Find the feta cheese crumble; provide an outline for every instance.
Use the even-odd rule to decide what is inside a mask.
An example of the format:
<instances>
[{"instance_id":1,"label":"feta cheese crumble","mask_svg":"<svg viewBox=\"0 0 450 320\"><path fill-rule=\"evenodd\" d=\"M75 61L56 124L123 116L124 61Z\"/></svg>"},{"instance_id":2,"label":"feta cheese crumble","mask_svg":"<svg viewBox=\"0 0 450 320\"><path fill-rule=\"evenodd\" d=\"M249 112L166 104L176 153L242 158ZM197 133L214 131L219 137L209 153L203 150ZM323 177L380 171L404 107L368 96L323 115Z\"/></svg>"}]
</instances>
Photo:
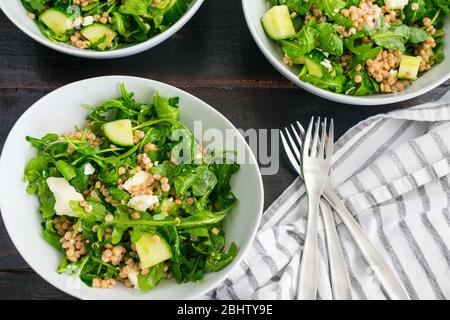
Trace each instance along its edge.
<instances>
[{"instance_id":1,"label":"feta cheese crumble","mask_svg":"<svg viewBox=\"0 0 450 320\"><path fill-rule=\"evenodd\" d=\"M148 172L144 171L138 171L134 176L130 178L125 182L123 186L126 191L131 192L131 189L136 186L143 184L148 181L150 175Z\"/></svg>"},{"instance_id":2,"label":"feta cheese crumble","mask_svg":"<svg viewBox=\"0 0 450 320\"><path fill-rule=\"evenodd\" d=\"M128 205L129 207L134 209L138 211L145 211L157 203L159 203L159 200L157 196L151 195L138 195L129 200Z\"/></svg>"},{"instance_id":3,"label":"feta cheese crumble","mask_svg":"<svg viewBox=\"0 0 450 320\"><path fill-rule=\"evenodd\" d=\"M95 169L90 163L86 163L85 167L84 168L84 175L93 175L95 173Z\"/></svg>"},{"instance_id":4,"label":"feta cheese crumble","mask_svg":"<svg viewBox=\"0 0 450 320\"><path fill-rule=\"evenodd\" d=\"M391 8L392 9L403 9L407 4L408 6L409 1L410 0L385 0L385 5Z\"/></svg>"},{"instance_id":5,"label":"feta cheese crumble","mask_svg":"<svg viewBox=\"0 0 450 320\"><path fill-rule=\"evenodd\" d=\"M69 184L69 182L63 178L57 177L51 177L46 180L48 186L50 190L54 195L56 201L54 207L57 215L75 216L75 213L70 206L70 201L76 201L78 202L84 200L84 199L81 193L77 192L75 188Z\"/></svg>"}]
</instances>

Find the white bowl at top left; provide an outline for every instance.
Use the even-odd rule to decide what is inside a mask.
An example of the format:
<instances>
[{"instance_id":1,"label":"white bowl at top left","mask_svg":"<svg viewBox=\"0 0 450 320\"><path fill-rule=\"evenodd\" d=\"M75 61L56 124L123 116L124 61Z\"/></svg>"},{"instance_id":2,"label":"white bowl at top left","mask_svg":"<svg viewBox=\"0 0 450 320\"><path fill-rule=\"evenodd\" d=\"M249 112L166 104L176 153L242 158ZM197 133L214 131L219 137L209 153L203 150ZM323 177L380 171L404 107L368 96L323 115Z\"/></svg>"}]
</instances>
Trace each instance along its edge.
<instances>
[{"instance_id":1,"label":"white bowl at top left","mask_svg":"<svg viewBox=\"0 0 450 320\"><path fill-rule=\"evenodd\" d=\"M34 21L28 17L27 13L20 0L2 0L0 3L0 8L5 14L17 27L34 40L50 48L63 53L83 58L104 59L125 57L139 53L154 47L158 45L169 38L181 29L193 16L204 2L204 0L193 0L189 5L188 11L175 23L165 31L141 43L140 43L109 51L97 51L77 48L63 43L55 43L46 38L41 32Z\"/></svg>"}]
</instances>

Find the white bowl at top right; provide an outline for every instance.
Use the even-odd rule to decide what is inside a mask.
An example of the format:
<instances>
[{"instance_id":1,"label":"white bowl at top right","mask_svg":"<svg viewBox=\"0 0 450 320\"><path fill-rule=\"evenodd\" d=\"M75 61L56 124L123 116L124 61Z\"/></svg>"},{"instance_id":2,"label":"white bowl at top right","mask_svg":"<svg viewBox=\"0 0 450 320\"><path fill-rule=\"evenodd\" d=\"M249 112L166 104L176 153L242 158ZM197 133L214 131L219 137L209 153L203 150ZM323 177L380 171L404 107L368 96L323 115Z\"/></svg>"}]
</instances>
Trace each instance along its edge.
<instances>
[{"instance_id":1,"label":"white bowl at top right","mask_svg":"<svg viewBox=\"0 0 450 320\"><path fill-rule=\"evenodd\" d=\"M435 88L450 78L450 15L447 16L444 23L447 31L444 37L444 41L445 45L444 50L446 58L443 62L434 66L415 81L404 91L396 94L378 94L366 96L351 96L343 94L334 93L324 89L319 88L309 83L304 82L299 79L295 70L284 64L282 60L283 54L277 43L268 38L262 26L261 19L264 14L273 4L268 0L242 0L243 9L247 24L254 40L264 55L275 68L288 79L300 87L316 95L326 99L342 103L356 105L378 105L396 103L417 97Z\"/></svg>"}]
</instances>

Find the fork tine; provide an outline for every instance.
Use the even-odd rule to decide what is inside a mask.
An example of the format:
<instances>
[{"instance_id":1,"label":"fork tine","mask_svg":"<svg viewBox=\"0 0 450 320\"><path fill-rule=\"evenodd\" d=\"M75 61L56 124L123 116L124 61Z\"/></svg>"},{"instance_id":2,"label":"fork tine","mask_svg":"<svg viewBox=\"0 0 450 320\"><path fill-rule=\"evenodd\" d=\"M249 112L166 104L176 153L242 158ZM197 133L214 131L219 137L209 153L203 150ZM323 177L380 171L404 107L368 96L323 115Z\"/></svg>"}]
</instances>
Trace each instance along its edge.
<instances>
[{"instance_id":1,"label":"fork tine","mask_svg":"<svg viewBox=\"0 0 450 320\"><path fill-rule=\"evenodd\" d=\"M300 164L301 153L294 141L288 129L289 128L285 128L285 132L289 142L291 146L291 149L295 157Z\"/></svg>"},{"instance_id":2,"label":"fork tine","mask_svg":"<svg viewBox=\"0 0 450 320\"><path fill-rule=\"evenodd\" d=\"M318 117L317 121L316 121L314 133L313 142L311 149L311 157L316 158L317 158L318 152L317 148L318 146L320 122L320 117Z\"/></svg>"},{"instance_id":3,"label":"fork tine","mask_svg":"<svg viewBox=\"0 0 450 320\"><path fill-rule=\"evenodd\" d=\"M306 135L304 140L303 153L306 157L309 157L310 153L311 144L312 126L313 128L314 117L312 117L307 130Z\"/></svg>"},{"instance_id":4,"label":"fork tine","mask_svg":"<svg viewBox=\"0 0 450 320\"><path fill-rule=\"evenodd\" d=\"M321 125L322 129L322 133L321 138L319 144L319 157L320 159L324 159L325 147L326 149L327 143L327 139L326 141L327 135L326 136L327 126L327 119L325 116L324 120Z\"/></svg>"},{"instance_id":5,"label":"fork tine","mask_svg":"<svg viewBox=\"0 0 450 320\"><path fill-rule=\"evenodd\" d=\"M301 154L303 146L303 141L301 137L300 138L299 134L293 125L291 123L291 129L293 132L293 134L298 144L300 153Z\"/></svg>"},{"instance_id":6,"label":"fork tine","mask_svg":"<svg viewBox=\"0 0 450 320\"><path fill-rule=\"evenodd\" d=\"M326 153L325 157L330 159L333 153L334 139L334 122L332 118L330 121L330 123L328 137L327 142Z\"/></svg>"},{"instance_id":7,"label":"fork tine","mask_svg":"<svg viewBox=\"0 0 450 320\"><path fill-rule=\"evenodd\" d=\"M292 152L290 147L282 131L280 129L280 133L283 146L287 156L291 164L296 172L300 175L301 175L301 171L299 162Z\"/></svg>"},{"instance_id":8,"label":"fork tine","mask_svg":"<svg viewBox=\"0 0 450 320\"><path fill-rule=\"evenodd\" d=\"M300 136L303 141L305 137L305 131L303 127L299 121L296 121L297 126L300 132Z\"/></svg>"}]
</instances>

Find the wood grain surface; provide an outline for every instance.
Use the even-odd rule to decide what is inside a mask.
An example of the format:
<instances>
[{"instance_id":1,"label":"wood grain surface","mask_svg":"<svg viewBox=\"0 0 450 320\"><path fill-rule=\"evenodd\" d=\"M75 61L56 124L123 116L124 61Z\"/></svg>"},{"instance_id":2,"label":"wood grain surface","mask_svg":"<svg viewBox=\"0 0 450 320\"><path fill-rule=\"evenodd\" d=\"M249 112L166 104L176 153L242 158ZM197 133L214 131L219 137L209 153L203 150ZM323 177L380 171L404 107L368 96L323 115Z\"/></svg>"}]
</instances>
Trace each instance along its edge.
<instances>
[{"instance_id":1,"label":"wood grain surface","mask_svg":"<svg viewBox=\"0 0 450 320\"><path fill-rule=\"evenodd\" d=\"M259 51L249 33L243 17L240 0L207 0L199 11L185 27L170 39L155 48L132 57L113 60L88 60L67 56L49 49L35 42L20 31L0 12L0 149L2 148L9 131L23 112L37 100L54 89L71 82L97 76L112 75L130 75L162 81L188 91L213 106L240 128L274 129L281 128L296 118L305 124L312 115L334 117L336 125L336 133L338 137L355 124L372 115L429 101L433 95L439 94L448 89L449 81L433 91L416 99L393 105L363 107L339 104L319 98L296 87L282 77L267 61ZM68 299L72 298L50 285L32 271L13 246L0 217L0 299ZM265 198L265 207L271 204L295 177L281 151L281 163L278 175L264 176ZM21 215L32 214L17 212Z\"/></svg>"}]
</instances>

